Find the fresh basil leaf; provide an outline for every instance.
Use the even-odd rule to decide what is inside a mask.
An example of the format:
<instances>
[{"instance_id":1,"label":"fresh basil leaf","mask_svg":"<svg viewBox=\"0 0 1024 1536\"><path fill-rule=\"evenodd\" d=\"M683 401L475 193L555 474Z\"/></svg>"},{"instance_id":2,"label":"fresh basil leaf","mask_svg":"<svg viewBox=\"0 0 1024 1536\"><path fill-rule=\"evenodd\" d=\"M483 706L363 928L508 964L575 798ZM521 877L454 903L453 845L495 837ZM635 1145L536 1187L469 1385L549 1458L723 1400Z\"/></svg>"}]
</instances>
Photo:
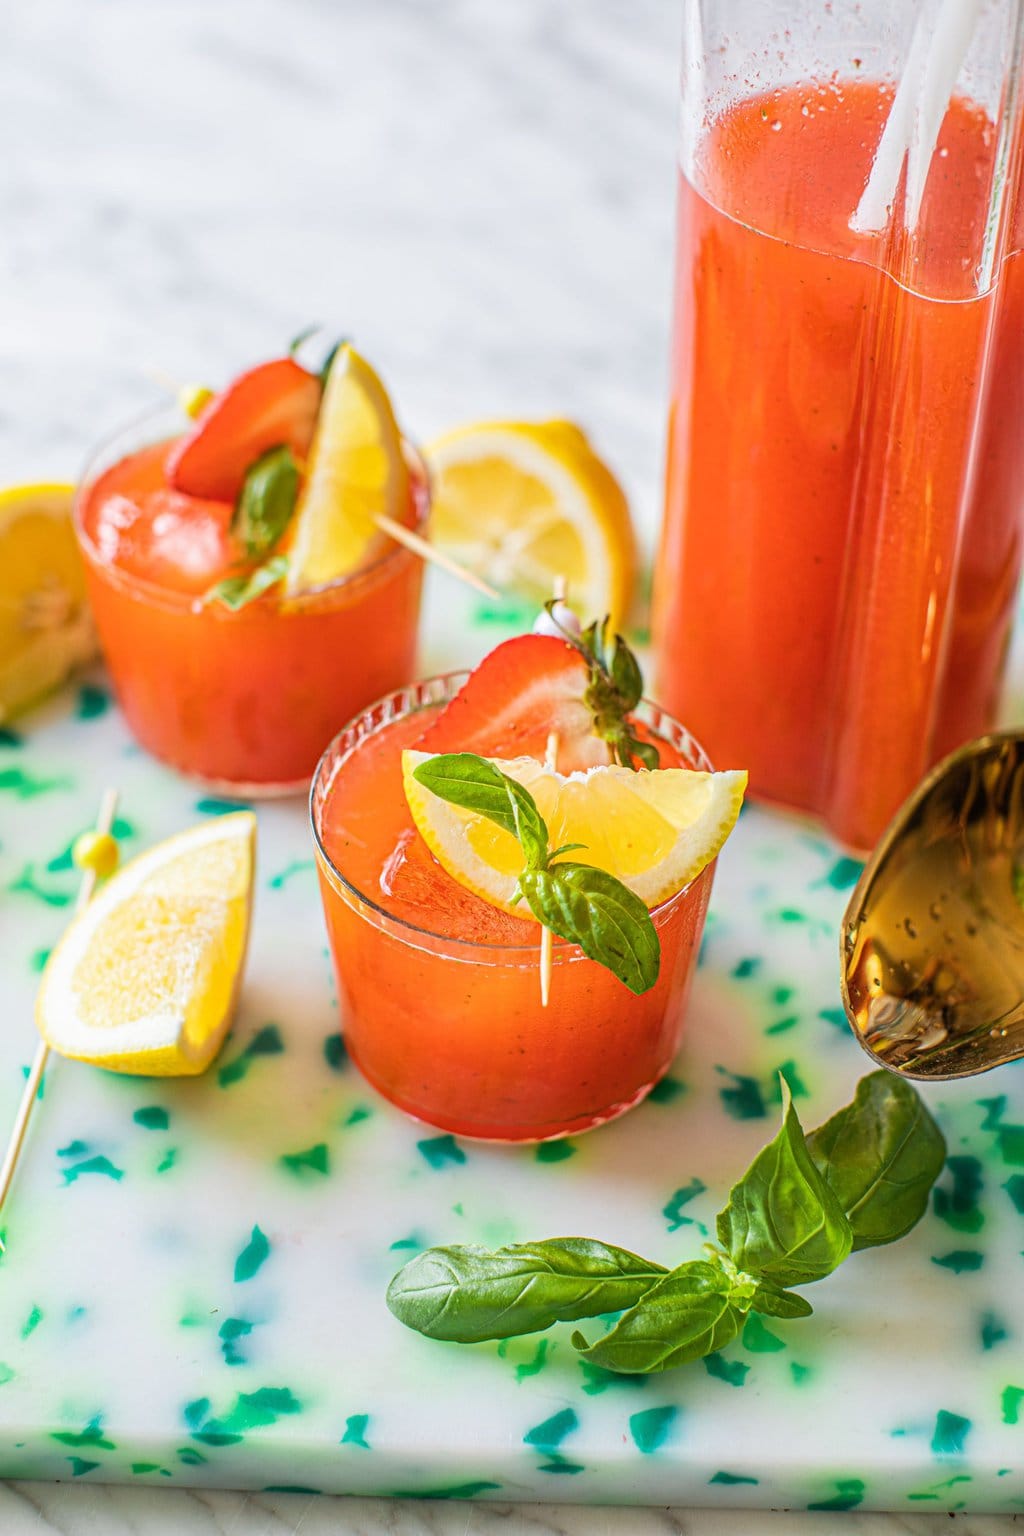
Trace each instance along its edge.
<instances>
[{"instance_id":1,"label":"fresh basil leaf","mask_svg":"<svg viewBox=\"0 0 1024 1536\"><path fill-rule=\"evenodd\" d=\"M907 1080L883 1070L860 1079L853 1101L808 1135L807 1144L811 1157L843 1209L852 1228L854 1251L891 1242L910 1231L927 1209L930 1191L944 1164L947 1150L944 1137L916 1090Z\"/></svg>"},{"instance_id":2,"label":"fresh basil leaf","mask_svg":"<svg viewBox=\"0 0 1024 1536\"><path fill-rule=\"evenodd\" d=\"M812 1315L813 1309L810 1303L797 1293L779 1288L766 1281L762 1281L757 1287L751 1300L751 1309L763 1314L784 1319L802 1318Z\"/></svg>"},{"instance_id":3,"label":"fresh basil leaf","mask_svg":"<svg viewBox=\"0 0 1024 1536\"><path fill-rule=\"evenodd\" d=\"M851 1227L838 1200L812 1160L788 1087L783 1079L783 1121L777 1136L762 1150L730 1194L729 1203L717 1218L717 1235L738 1268L782 1287L811 1283L831 1273L850 1254L853 1239Z\"/></svg>"},{"instance_id":4,"label":"fresh basil leaf","mask_svg":"<svg viewBox=\"0 0 1024 1536\"><path fill-rule=\"evenodd\" d=\"M283 445L266 450L248 469L236 502L230 531L240 541L248 558L259 559L277 543L292 517L298 497L300 481L299 468L290 447Z\"/></svg>"},{"instance_id":5,"label":"fresh basil leaf","mask_svg":"<svg viewBox=\"0 0 1024 1536\"><path fill-rule=\"evenodd\" d=\"M657 932L645 904L610 873L585 864L566 862L543 869L526 870L519 878L519 887L535 917L560 938L578 944L585 954L608 969L636 995L648 991L657 981L660 964L660 946Z\"/></svg>"},{"instance_id":6,"label":"fresh basil leaf","mask_svg":"<svg viewBox=\"0 0 1024 1536\"><path fill-rule=\"evenodd\" d=\"M690 1261L679 1266L649 1290L616 1324L609 1333L589 1344L580 1331L573 1334L572 1342L587 1361L618 1373L645 1374L663 1371L720 1350L739 1334L747 1312L730 1299L731 1282L720 1266L703 1261Z\"/></svg>"},{"instance_id":7,"label":"fresh basil leaf","mask_svg":"<svg viewBox=\"0 0 1024 1536\"><path fill-rule=\"evenodd\" d=\"M484 758L472 753L451 753L434 756L414 769L414 777L429 790L442 799L487 818L517 838L523 849L528 869L546 862L548 846L548 829L530 793Z\"/></svg>"},{"instance_id":8,"label":"fresh basil leaf","mask_svg":"<svg viewBox=\"0 0 1024 1536\"><path fill-rule=\"evenodd\" d=\"M287 572L288 562L284 555L273 557L254 571L246 575L225 578L207 591L202 598L202 603L219 602L235 612L258 598L283 579Z\"/></svg>"},{"instance_id":9,"label":"fresh basil leaf","mask_svg":"<svg viewBox=\"0 0 1024 1536\"><path fill-rule=\"evenodd\" d=\"M583 1238L558 1238L534 1243L512 1244L493 1251L476 1244L431 1248L412 1260L392 1278L387 1294L387 1305L400 1322L431 1338L470 1343L544 1330L559 1320L570 1321L630 1307L666 1274L665 1268L623 1249Z\"/></svg>"}]
</instances>

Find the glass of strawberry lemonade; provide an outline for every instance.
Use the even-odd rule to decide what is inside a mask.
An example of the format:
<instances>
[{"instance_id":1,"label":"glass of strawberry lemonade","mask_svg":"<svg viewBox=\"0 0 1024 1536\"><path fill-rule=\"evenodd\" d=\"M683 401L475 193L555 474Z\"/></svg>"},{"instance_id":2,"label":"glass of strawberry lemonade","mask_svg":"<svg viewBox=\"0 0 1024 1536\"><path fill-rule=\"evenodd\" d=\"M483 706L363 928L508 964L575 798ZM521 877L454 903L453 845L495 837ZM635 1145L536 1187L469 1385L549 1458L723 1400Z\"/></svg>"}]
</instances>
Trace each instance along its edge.
<instances>
[{"instance_id":1,"label":"glass of strawberry lemonade","mask_svg":"<svg viewBox=\"0 0 1024 1536\"><path fill-rule=\"evenodd\" d=\"M313 834L346 1043L359 1069L383 1095L411 1115L458 1135L505 1141L535 1141L581 1132L619 1115L640 1101L668 1068L676 1052L718 852L738 814L747 775L712 772L701 748L681 725L640 697L640 672L620 641L611 650L594 627L581 638L551 633L519 637L496 648L473 673L433 678L382 699L340 731L321 759L310 794ZM546 960L544 927L555 931Z\"/></svg>"},{"instance_id":2,"label":"glass of strawberry lemonade","mask_svg":"<svg viewBox=\"0 0 1024 1536\"><path fill-rule=\"evenodd\" d=\"M421 530L430 508L427 480L419 457L399 432L385 390L370 366L348 346L338 349L322 375L311 372L290 357L275 359L240 376L189 421L179 410L159 412L112 440L90 465L76 499L75 521L97 628L118 699L136 738L156 757L215 788L248 796L303 790L338 721L413 677L422 575L422 560L378 529L377 514Z\"/></svg>"}]
</instances>

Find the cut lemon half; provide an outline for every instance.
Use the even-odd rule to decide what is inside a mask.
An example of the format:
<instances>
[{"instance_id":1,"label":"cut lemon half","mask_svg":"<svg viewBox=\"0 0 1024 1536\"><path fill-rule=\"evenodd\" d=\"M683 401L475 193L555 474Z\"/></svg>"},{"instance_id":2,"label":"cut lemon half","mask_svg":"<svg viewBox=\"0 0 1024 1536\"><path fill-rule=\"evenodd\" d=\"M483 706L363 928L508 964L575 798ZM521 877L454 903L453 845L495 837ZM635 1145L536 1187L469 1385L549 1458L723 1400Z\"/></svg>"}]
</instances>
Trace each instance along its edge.
<instances>
[{"instance_id":1,"label":"cut lemon half","mask_svg":"<svg viewBox=\"0 0 1024 1536\"><path fill-rule=\"evenodd\" d=\"M610 613L615 629L625 625L633 595L637 564L636 545L627 500L621 486L580 429L568 421L538 423L502 421L465 426L437 439L427 451L433 477L431 521L432 540L452 557L500 589L521 594L539 605L550 598L557 577L566 580L569 602L585 623Z\"/></svg>"},{"instance_id":2,"label":"cut lemon half","mask_svg":"<svg viewBox=\"0 0 1024 1536\"><path fill-rule=\"evenodd\" d=\"M246 952L251 907L256 821L251 812L238 812L205 823L161 843L122 867L72 922L45 967L36 1006L37 1027L48 1044L58 1053L123 1073L170 1076L199 1074L210 1064L222 1044L232 1016Z\"/></svg>"},{"instance_id":3,"label":"cut lemon half","mask_svg":"<svg viewBox=\"0 0 1024 1536\"><path fill-rule=\"evenodd\" d=\"M409 474L404 457L401 434L385 387L371 366L348 344L339 348L330 367L292 529L285 588L288 595L307 592L344 577L370 561L378 545L383 549L387 541L377 522L382 515L402 523L408 518Z\"/></svg>"},{"instance_id":4,"label":"cut lemon half","mask_svg":"<svg viewBox=\"0 0 1024 1536\"><path fill-rule=\"evenodd\" d=\"M55 689L73 670L96 655L96 638L86 599L85 576L70 517L74 487L66 484L32 484L0 490L0 723Z\"/></svg>"},{"instance_id":5,"label":"cut lemon half","mask_svg":"<svg viewBox=\"0 0 1024 1536\"><path fill-rule=\"evenodd\" d=\"M565 857L601 868L618 878L651 909L686 886L715 858L737 821L748 777L743 771L711 773L679 769L638 772L619 766L603 766L563 775L526 756L507 760L491 759L495 766L529 790L548 826L551 849L574 843L585 845ZM407 749L403 754L403 785L415 825L435 857L458 883L495 906L529 917L526 905L512 906L517 879L525 864L522 851L515 837L484 817L437 797L414 777L415 769L432 755Z\"/></svg>"}]
</instances>

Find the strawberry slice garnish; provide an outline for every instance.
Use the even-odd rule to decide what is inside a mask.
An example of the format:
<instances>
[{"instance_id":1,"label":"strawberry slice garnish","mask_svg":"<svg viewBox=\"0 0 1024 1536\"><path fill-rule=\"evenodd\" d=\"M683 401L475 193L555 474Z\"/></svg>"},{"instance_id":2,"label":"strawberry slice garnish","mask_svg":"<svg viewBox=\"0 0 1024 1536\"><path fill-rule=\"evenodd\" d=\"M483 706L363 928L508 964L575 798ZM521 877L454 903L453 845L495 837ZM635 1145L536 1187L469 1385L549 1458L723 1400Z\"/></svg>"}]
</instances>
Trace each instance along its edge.
<instances>
[{"instance_id":1,"label":"strawberry slice garnish","mask_svg":"<svg viewBox=\"0 0 1024 1536\"><path fill-rule=\"evenodd\" d=\"M608 745L594 734L594 716L585 698L591 679L589 664L577 648L558 637L529 634L506 641L485 657L458 693L436 717L417 743L419 750L434 753L458 751L503 758L525 755L544 760L549 736L556 732L558 739L557 766L564 772L610 762Z\"/></svg>"},{"instance_id":2,"label":"strawberry slice garnish","mask_svg":"<svg viewBox=\"0 0 1024 1536\"><path fill-rule=\"evenodd\" d=\"M233 502L239 493L250 465L269 449L286 444L301 461L306 457L311 444L321 397L321 380L288 356L265 363L244 372L206 405L191 430L176 441L168 456L166 466L167 481L173 489L199 498Z\"/></svg>"}]
</instances>

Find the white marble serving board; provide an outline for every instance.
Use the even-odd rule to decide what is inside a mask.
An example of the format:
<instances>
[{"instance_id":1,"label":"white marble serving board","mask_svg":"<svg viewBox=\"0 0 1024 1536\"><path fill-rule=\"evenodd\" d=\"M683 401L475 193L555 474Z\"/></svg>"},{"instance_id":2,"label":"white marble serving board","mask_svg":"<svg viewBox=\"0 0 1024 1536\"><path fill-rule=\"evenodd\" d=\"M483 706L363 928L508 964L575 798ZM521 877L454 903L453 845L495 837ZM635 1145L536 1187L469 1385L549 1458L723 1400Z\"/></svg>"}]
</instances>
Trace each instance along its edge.
<instances>
[{"instance_id":1,"label":"white marble serving board","mask_svg":"<svg viewBox=\"0 0 1024 1536\"><path fill-rule=\"evenodd\" d=\"M251 957L237 1023L219 1062L200 1081L131 1080L60 1060L50 1068L5 1220L7 1251L0 1266L0 1475L264 1488L617 1502L1004 1510L1024 1509L1024 1377L1018 1307L1024 1241L1024 1073L1015 1068L928 1094L959 1162L944 1176L934 1212L898 1247L860 1254L815 1290L812 1320L749 1326L742 1341L711 1360L652 1380L617 1379L582 1366L562 1329L506 1345L442 1346L403 1330L384 1307L385 1283L400 1263L429 1242L514 1240L569 1232L600 1236L669 1263L696 1253L732 1180L774 1128L783 1068L808 1126L847 1098L865 1063L838 1011L836 931L857 867L800 824L749 809L722 859L682 1053L662 1091L624 1120L571 1142L520 1150L463 1143L408 1120L381 1100L343 1059L303 803L259 807L259 880ZM0 1123L12 1117L33 1044L32 1003L41 958L65 923L76 878L66 852L110 781L119 784L125 853L224 808L135 748L99 677L46 708L0 749L0 916L8 1028L0 1044ZM466 659L504 630L434 582L432 661Z\"/></svg>"}]
</instances>

